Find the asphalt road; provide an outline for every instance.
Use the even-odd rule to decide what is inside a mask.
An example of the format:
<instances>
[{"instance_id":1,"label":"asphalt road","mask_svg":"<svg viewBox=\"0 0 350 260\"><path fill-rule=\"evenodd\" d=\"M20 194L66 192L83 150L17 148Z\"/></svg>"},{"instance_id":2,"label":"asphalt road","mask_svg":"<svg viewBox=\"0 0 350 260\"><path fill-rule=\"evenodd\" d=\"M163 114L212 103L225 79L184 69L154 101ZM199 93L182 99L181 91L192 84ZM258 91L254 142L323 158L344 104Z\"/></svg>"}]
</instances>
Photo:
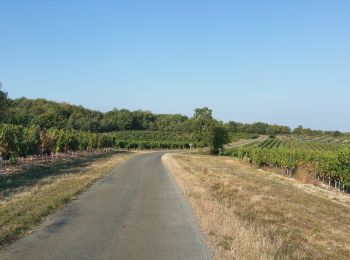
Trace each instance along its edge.
<instances>
[{"instance_id":1,"label":"asphalt road","mask_svg":"<svg viewBox=\"0 0 350 260\"><path fill-rule=\"evenodd\" d=\"M179 189L172 177L163 166L161 160L163 153L149 153L134 156L113 170L107 176L96 183L87 191L63 209L49 217L31 234L19 240L0 253L0 259L93 259L211 259L210 254L196 226L191 211Z\"/></svg>"}]
</instances>

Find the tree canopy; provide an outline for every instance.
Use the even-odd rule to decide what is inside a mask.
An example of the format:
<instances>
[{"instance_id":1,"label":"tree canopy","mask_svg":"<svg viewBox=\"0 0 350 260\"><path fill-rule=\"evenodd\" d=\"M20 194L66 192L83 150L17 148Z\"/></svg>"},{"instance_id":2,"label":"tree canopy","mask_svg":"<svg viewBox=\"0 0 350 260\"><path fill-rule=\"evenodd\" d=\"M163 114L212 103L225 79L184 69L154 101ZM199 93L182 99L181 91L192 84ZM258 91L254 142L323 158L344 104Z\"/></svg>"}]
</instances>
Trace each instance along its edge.
<instances>
[{"instance_id":1,"label":"tree canopy","mask_svg":"<svg viewBox=\"0 0 350 260\"><path fill-rule=\"evenodd\" d=\"M235 133L270 134L287 134L291 133L298 134L316 135L327 134L338 136L343 135L339 131L331 132L316 131L309 129L305 129L300 126L292 131L288 126L275 125L259 122L248 124L231 121L225 124L214 119L212 114L212 110L206 107L195 109L193 117L189 117L178 114L155 114L148 111L139 110L135 111L130 111L126 109L114 109L105 113L66 103L61 103L50 101L43 99L33 99L21 98L12 100L7 97L7 93L0 89L0 123L5 123L29 127L33 125L48 129L53 127L58 129L88 131L97 133L118 131L133 130L168 131L177 131L188 132L197 131L203 133L214 125L223 125L227 131Z\"/></svg>"},{"instance_id":2,"label":"tree canopy","mask_svg":"<svg viewBox=\"0 0 350 260\"><path fill-rule=\"evenodd\" d=\"M0 122L2 121L5 116L7 107L8 107L8 100L7 93L2 90L1 87L1 83L0 86Z\"/></svg>"}]
</instances>

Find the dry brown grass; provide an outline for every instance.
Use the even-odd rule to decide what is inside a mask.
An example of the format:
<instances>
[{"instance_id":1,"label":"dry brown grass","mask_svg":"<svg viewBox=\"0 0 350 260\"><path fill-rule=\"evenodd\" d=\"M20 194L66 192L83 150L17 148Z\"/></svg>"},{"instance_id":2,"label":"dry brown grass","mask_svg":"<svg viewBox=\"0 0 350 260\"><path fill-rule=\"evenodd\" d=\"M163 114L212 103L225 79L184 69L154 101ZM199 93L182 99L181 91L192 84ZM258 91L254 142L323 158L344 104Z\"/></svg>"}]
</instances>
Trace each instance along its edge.
<instances>
[{"instance_id":1,"label":"dry brown grass","mask_svg":"<svg viewBox=\"0 0 350 260\"><path fill-rule=\"evenodd\" d=\"M248 166L234 159L222 157L176 154L172 155L168 154L163 157L164 163L174 175L192 207L198 222L210 246L215 253L215 259L350 259L350 201L349 196L333 191L329 191L310 184L303 184L295 180Z\"/></svg>"},{"instance_id":2,"label":"dry brown grass","mask_svg":"<svg viewBox=\"0 0 350 260\"><path fill-rule=\"evenodd\" d=\"M61 162L50 166L38 168L34 168L27 172L1 177L0 188L0 248L8 244L27 233L33 227L44 217L56 210L60 208L66 203L74 199L74 196L88 188L94 182L105 175L114 167L127 158L126 154L111 154Z\"/></svg>"}]
</instances>

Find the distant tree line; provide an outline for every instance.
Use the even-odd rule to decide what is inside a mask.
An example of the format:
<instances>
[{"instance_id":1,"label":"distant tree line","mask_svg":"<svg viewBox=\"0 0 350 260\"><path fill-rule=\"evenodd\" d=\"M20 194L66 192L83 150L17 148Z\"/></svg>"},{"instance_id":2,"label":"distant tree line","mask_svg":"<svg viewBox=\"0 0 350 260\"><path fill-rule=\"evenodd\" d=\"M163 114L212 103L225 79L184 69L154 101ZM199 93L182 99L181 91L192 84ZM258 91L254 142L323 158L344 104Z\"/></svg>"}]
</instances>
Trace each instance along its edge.
<instances>
[{"instance_id":1,"label":"distant tree line","mask_svg":"<svg viewBox=\"0 0 350 260\"><path fill-rule=\"evenodd\" d=\"M331 136L338 137L346 135L348 135L347 133L343 133L339 131L327 131L317 130L313 130L309 128L302 128L304 127L300 125L292 131L293 134L304 135L313 135L317 136L322 135L327 135Z\"/></svg>"},{"instance_id":2,"label":"distant tree line","mask_svg":"<svg viewBox=\"0 0 350 260\"><path fill-rule=\"evenodd\" d=\"M291 129L287 126L274 125L270 125L266 123L258 122L251 124L238 123L238 122L231 121L224 125L230 130L228 131L235 133L246 133L261 134L265 134L269 135L274 134L287 134L291 133Z\"/></svg>"},{"instance_id":3,"label":"distant tree line","mask_svg":"<svg viewBox=\"0 0 350 260\"><path fill-rule=\"evenodd\" d=\"M240 133L263 134L269 135L284 134L288 134L307 135L311 135L315 136L326 135L337 137L343 136L348 134L338 131L331 131L313 130L309 128L303 128L301 125L296 128L292 130L287 126L275 125L271 125L266 123L258 122L250 124L246 124L232 121L229 122L224 125L230 132L235 133Z\"/></svg>"},{"instance_id":4,"label":"distant tree line","mask_svg":"<svg viewBox=\"0 0 350 260\"><path fill-rule=\"evenodd\" d=\"M11 100L9 99L5 102L2 101L6 99L6 93L1 92L5 98L1 98L1 115L0 122L10 124L28 126L35 125L46 129L54 127L60 129L70 129L93 132L106 132L132 130L144 130L161 131L166 130L179 131L183 131L189 128L189 117L177 114L172 115L166 114L154 114L148 111L130 111L126 109L114 109L106 113L88 109L81 106L72 105L67 103L59 103L50 101L43 99L33 99L22 98Z\"/></svg>"},{"instance_id":5,"label":"distant tree line","mask_svg":"<svg viewBox=\"0 0 350 260\"><path fill-rule=\"evenodd\" d=\"M272 125L260 122L249 124L245 124L232 121L225 124L214 119L211 110L207 108L202 108L196 109L194 115L190 117L178 114L155 114L148 111L136 110L138 111L130 111L126 109L115 109L105 113L66 103L61 103L50 101L43 99L29 99L25 98L13 99L9 99L6 92L0 89L0 123L4 124L19 125L28 128L33 126L37 126L41 129L50 129L52 128L69 131L74 130L95 133L106 133L118 131L141 130L186 133L190 133L194 140L201 146L209 146L216 152L221 148L222 144L227 143L229 138L229 133L240 133L263 134L273 135L278 134L291 134L319 135L327 134L337 136L343 135L340 131L329 132L317 131L309 129L304 129L301 125L292 131L288 126Z\"/></svg>"},{"instance_id":6,"label":"distant tree line","mask_svg":"<svg viewBox=\"0 0 350 260\"><path fill-rule=\"evenodd\" d=\"M80 131L86 133L95 133L99 134L115 132L136 130L141 131L151 131L166 132L168 137L175 136L168 132L173 132L178 136L184 135L190 137L182 142L193 142L196 146L203 147L205 146L210 147L213 152L218 152L223 145L229 141L228 129L224 127L222 122L215 120L212 116L212 111L207 108L196 109L193 117L189 117L178 114L155 114L148 111L130 111L126 109L115 109L105 113L66 103L61 103L50 101L43 99L33 99L21 98L12 100L8 98L6 93L0 89L0 124L2 124L0 136L4 145L9 138L10 134L15 133L13 136L22 136L23 142L28 141L26 136L21 134L32 129L37 129L54 131L59 130L65 130L61 133L73 133L69 131ZM16 126L25 127L20 132Z\"/></svg>"}]
</instances>

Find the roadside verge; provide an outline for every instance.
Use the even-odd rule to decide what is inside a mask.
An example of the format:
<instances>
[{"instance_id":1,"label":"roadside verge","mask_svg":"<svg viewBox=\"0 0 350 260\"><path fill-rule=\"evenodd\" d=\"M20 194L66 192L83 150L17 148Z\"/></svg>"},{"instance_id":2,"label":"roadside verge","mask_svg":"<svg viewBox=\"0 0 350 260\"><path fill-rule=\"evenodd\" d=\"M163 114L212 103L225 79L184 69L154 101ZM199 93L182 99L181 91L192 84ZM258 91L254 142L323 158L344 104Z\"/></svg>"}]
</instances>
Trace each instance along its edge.
<instances>
[{"instance_id":1,"label":"roadside verge","mask_svg":"<svg viewBox=\"0 0 350 260\"><path fill-rule=\"evenodd\" d=\"M104 176L129 156L124 154L108 153L110 154L99 155L87 158L83 158L64 161L49 166L34 168L23 172L0 177L0 249L29 232L34 227L46 216L61 208L67 203L74 199L75 196L84 191L95 182Z\"/></svg>"},{"instance_id":2,"label":"roadside verge","mask_svg":"<svg viewBox=\"0 0 350 260\"><path fill-rule=\"evenodd\" d=\"M192 208L199 226L213 252L215 252L215 259L347 259L350 255L350 239L348 235L350 228L348 221L350 217L350 208L346 201L339 203L338 199L334 199L311 192L311 184L300 185L280 176L244 165L236 160L224 157L182 154L166 154L162 159L164 164L174 176Z\"/></svg>"}]
</instances>

